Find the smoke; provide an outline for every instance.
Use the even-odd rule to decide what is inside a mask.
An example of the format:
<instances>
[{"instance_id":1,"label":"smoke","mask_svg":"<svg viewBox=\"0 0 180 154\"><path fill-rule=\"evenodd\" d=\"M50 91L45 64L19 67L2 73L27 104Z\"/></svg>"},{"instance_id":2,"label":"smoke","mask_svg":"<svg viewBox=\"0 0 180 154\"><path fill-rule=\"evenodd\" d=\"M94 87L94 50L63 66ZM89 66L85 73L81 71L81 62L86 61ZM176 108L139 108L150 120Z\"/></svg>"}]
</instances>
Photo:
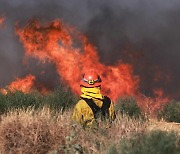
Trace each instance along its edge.
<instances>
[{"instance_id":1,"label":"smoke","mask_svg":"<svg viewBox=\"0 0 180 154\"><path fill-rule=\"evenodd\" d=\"M58 83L58 76L52 63L45 66L39 63L34 59L29 59L27 67L22 66L22 61L24 53L22 46L14 32L14 25L17 20L19 21L21 25L25 24L29 19L38 18L43 22L59 18L74 26L87 35L90 40L98 49L100 57L102 62L108 65L116 64L119 61L132 64L135 70L135 74L140 75L140 90L148 96L153 95L153 88L160 88L164 89L165 94L173 96L176 99L180 99L180 59L180 46L179 42L180 38L180 30L179 32L180 22L179 18L180 10L180 0L132 0L102 0L100 1L90 0L33 0L29 1L23 0L1 0L0 5L0 14L6 14L5 29L0 28L0 87L5 85L12 81L16 77L25 76L28 72L33 73L46 83L52 83L48 86L52 87ZM41 70L48 72L49 75L45 77L41 76Z\"/></svg>"}]
</instances>

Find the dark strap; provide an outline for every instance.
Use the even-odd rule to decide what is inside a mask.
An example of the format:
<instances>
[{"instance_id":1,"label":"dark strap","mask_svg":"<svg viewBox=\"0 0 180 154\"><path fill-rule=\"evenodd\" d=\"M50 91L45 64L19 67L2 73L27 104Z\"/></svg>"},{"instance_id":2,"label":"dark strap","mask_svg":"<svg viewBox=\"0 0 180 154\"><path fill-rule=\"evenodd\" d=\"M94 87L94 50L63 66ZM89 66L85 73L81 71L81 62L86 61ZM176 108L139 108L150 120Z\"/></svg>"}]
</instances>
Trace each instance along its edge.
<instances>
[{"instance_id":1,"label":"dark strap","mask_svg":"<svg viewBox=\"0 0 180 154\"><path fill-rule=\"evenodd\" d=\"M110 98L106 96L104 96L102 108L101 107L103 117L107 117L105 116L109 117L109 110L111 102Z\"/></svg>"},{"instance_id":2,"label":"dark strap","mask_svg":"<svg viewBox=\"0 0 180 154\"><path fill-rule=\"evenodd\" d=\"M93 99L82 98L81 96L81 100L82 99L86 102L91 109L94 115L95 119L96 119L100 116L104 118L107 116L108 118L109 116L109 109L111 102L110 98L106 96L104 96L103 103L101 108L94 103Z\"/></svg>"}]
</instances>

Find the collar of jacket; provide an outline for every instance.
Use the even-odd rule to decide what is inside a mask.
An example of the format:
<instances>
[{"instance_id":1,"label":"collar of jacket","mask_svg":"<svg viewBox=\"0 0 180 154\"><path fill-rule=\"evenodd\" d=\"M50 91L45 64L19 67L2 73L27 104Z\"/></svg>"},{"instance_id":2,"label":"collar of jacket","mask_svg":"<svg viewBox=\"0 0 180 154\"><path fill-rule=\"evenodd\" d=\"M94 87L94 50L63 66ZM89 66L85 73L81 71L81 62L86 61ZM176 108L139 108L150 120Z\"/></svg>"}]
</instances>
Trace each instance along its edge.
<instances>
[{"instance_id":1,"label":"collar of jacket","mask_svg":"<svg viewBox=\"0 0 180 154\"><path fill-rule=\"evenodd\" d=\"M90 99L94 99L93 98L102 100L103 98L103 96L100 92L100 88L97 87L91 88L82 87L81 89L81 93L82 91L81 97Z\"/></svg>"}]
</instances>

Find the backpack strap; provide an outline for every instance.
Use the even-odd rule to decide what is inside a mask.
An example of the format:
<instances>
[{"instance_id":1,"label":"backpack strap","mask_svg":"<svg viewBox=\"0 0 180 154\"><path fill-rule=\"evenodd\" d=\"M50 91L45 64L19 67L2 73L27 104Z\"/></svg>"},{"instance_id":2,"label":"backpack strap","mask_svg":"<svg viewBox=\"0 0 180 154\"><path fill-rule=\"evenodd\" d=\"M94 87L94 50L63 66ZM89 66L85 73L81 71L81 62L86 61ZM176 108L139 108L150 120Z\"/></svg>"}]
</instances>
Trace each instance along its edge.
<instances>
[{"instance_id":1,"label":"backpack strap","mask_svg":"<svg viewBox=\"0 0 180 154\"><path fill-rule=\"evenodd\" d=\"M110 98L106 96L104 96L102 108L101 106L101 109L103 117L107 117L105 118L109 117L109 110L111 102Z\"/></svg>"},{"instance_id":2,"label":"backpack strap","mask_svg":"<svg viewBox=\"0 0 180 154\"><path fill-rule=\"evenodd\" d=\"M91 109L94 115L94 118L97 119L100 113L105 119L105 117L109 117L109 109L111 102L110 98L106 96L104 96L103 103L101 108L94 103L93 99L82 98L81 96L81 100L82 99L86 102Z\"/></svg>"},{"instance_id":3,"label":"backpack strap","mask_svg":"<svg viewBox=\"0 0 180 154\"><path fill-rule=\"evenodd\" d=\"M98 113L100 112L101 108L95 104L93 100L92 99L82 98L80 99L82 99L86 102L91 109L94 115L94 118L97 119L98 117Z\"/></svg>"}]
</instances>

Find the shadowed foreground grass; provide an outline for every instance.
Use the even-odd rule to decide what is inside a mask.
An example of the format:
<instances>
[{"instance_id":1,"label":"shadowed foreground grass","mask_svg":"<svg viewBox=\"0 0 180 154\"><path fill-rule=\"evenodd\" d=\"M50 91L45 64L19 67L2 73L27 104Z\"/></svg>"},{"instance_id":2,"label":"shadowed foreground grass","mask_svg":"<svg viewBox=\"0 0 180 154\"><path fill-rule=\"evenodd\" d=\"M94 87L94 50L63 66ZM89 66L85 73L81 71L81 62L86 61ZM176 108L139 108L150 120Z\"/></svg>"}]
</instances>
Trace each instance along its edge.
<instances>
[{"instance_id":1,"label":"shadowed foreground grass","mask_svg":"<svg viewBox=\"0 0 180 154\"><path fill-rule=\"evenodd\" d=\"M80 126L72 123L71 119L71 115L72 111L65 111L63 114L59 112L54 113L48 108L43 108L39 110L35 110L29 108L25 110L23 109L18 109L7 113L1 116L0 127L0 149L1 153L34 153L32 154L41 153L52 153L50 154L59 153L124 153L123 149L127 153L133 153L133 146L136 142L141 143L142 148L144 143L144 137L140 137L136 134L142 134L141 136L148 134L147 128L149 123L148 121L134 120L127 117L123 117L118 113L116 120L110 125L102 121L99 128L89 129L84 129ZM173 141L172 146L169 148L175 147L174 153L178 153L177 152L179 144L178 139L179 136L176 134L172 134L172 139L169 141ZM154 147L158 137L152 138L149 140L145 138L146 140L145 146L147 146L150 141ZM162 140L167 140L171 138L171 134L162 136ZM164 148L164 145L160 145L162 149ZM126 149L132 149L128 151ZM136 136L138 136L137 141Z\"/></svg>"}]
</instances>

